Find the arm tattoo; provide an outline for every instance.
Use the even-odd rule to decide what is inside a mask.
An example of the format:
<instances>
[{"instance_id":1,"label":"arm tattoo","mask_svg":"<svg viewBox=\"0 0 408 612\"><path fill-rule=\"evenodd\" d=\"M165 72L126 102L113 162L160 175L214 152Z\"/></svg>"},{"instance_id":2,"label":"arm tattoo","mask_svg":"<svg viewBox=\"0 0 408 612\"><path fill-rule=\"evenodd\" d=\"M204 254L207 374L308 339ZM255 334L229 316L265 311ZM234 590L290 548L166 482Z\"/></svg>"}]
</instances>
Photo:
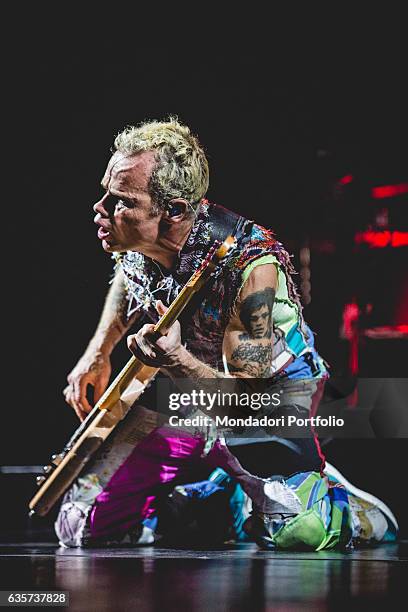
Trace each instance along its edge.
<instances>
[{"instance_id":1,"label":"arm tattoo","mask_svg":"<svg viewBox=\"0 0 408 612\"><path fill-rule=\"evenodd\" d=\"M261 378L271 376L272 346L270 345L254 345L250 343L245 343L239 345L233 352L231 356L231 360L243 363L241 366L236 366L230 363L228 365L230 372L237 371L246 372L251 376Z\"/></svg>"},{"instance_id":2,"label":"arm tattoo","mask_svg":"<svg viewBox=\"0 0 408 612\"><path fill-rule=\"evenodd\" d=\"M270 362L272 357L272 345L256 345L249 343L245 343L239 345L233 352L231 356L232 360L237 361L252 361L258 363L264 364Z\"/></svg>"},{"instance_id":3,"label":"arm tattoo","mask_svg":"<svg viewBox=\"0 0 408 612\"><path fill-rule=\"evenodd\" d=\"M238 367L230 363L227 363L229 372L231 373L238 372L243 372L247 374L253 378L268 378L272 376L272 370L270 366L258 366L248 363L242 367Z\"/></svg>"},{"instance_id":4,"label":"arm tattoo","mask_svg":"<svg viewBox=\"0 0 408 612\"><path fill-rule=\"evenodd\" d=\"M239 340L251 339L266 338L271 336L272 310L275 297L275 293L274 288L268 287L263 290L255 292L247 296L243 301L240 306L239 316L246 330L246 333L241 334Z\"/></svg>"}]
</instances>

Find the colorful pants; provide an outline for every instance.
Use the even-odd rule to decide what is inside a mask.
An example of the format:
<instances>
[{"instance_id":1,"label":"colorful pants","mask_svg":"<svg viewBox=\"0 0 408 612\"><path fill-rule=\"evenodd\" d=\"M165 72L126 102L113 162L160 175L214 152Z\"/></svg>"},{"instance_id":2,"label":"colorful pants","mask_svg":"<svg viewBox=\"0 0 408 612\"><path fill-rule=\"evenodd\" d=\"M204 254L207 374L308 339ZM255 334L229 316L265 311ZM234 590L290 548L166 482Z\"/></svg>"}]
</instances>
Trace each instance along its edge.
<instances>
[{"instance_id":1,"label":"colorful pants","mask_svg":"<svg viewBox=\"0 0 408 612\"><path fill-rule=\"evenodd\" d=\"M202 432L194 434L165 425L154 429L140 440L137 446L132 448L131 443L135 438L132 428L138 417L138 407L134 407L108 443L108 449L104 448L84 474L65 495L56 523L56 533L62 543L69 546L80 546L84 536L95 538L120 538L156 512L157 495L179 484L190 483L206 477L213 469L220 467L237 481L259 511L265 513L272 512L271 500L264 494L264 480L244 469L238 460L222 440L217 439L208 453L204 455L205 438ZM311 409L314 396L319 389L314 381L297 381L289 387L293 393L285 393L285 401L279 409L287 412ZM313 451L313 461L323 462L315 436L310 432L306 440ZM307 464L308 457L303 457L305 471L311 469ZM269 475L274 475L274 466L269 465Z\"/></svg>"}]
</instances>

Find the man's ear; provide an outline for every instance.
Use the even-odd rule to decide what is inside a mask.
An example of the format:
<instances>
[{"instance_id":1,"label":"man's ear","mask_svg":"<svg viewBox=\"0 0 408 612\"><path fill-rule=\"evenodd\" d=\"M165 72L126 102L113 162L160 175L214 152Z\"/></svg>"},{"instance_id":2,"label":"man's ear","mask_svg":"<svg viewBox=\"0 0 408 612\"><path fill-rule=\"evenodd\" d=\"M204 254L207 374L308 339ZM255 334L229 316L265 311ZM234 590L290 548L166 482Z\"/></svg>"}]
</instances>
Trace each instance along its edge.
<instances>
[{"instance_id":1,"label":"man's ear","mask_svg":"<svg viewBox=\"0 0 408 612\"><path fill-rule=\"evenodd\" d=\"M189 203L184 199L180 198L176 198L169 201L165 208L163 218L166 221L170 223L175 222L179 222L188 215Z\"/></svg>"}]
</instances>

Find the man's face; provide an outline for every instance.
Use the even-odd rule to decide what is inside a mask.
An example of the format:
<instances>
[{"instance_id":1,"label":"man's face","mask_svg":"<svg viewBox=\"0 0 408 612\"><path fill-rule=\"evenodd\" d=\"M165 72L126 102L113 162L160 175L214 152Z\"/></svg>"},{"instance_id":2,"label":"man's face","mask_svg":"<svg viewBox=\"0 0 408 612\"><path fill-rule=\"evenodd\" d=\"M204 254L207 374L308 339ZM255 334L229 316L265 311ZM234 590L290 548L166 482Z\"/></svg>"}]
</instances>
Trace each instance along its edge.
<instances>
[{"instance_id":1,"label":"man's face","mask_svg":"<svg viewBox=\"0 0 408 612\"><path fill-rule=\"evenodd\" d=\"M249 321L250 331L250 335L254 338L262 338L266 336L270 329L270 313L268 308L266 304L264 304L252 312Z\"/></svg>"},{"instance_id":2,"label":"man's face","mask_svg":"<svg viewBox=\"0 0 408 612\"><path fill-rule=\"evenodd\" d=\"M160 216L152 216L152 200L148 190L149 179L155 164L155 157L153 151L146 151L131 156L118 152L114 154L109 162L101 183L105 193L93 207L96 214L94 221L99 227L98 236L102 242L103 249L108 252L134 250L141 250L156 243L158 235Z\"/></svg>"}]
</instances>

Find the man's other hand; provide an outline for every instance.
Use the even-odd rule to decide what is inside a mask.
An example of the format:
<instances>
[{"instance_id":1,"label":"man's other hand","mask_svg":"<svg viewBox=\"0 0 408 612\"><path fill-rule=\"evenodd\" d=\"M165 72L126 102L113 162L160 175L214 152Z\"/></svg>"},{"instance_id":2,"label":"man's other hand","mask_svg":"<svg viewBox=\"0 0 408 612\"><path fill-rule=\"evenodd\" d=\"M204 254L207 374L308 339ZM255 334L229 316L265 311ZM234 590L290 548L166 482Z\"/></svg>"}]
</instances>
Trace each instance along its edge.
<instances>
[{"instance_id":1,"label":"man's other hand","mask_svg":"<svg viewBox=\"0 0 408 612\"><path fill-rule=\"evenodd\" d=\"M111 364L108 356L99 351L86 351L75 367L67 377L68 384L63 392L66 401L75 411L80 420L83 421L92 408L87 399L86 394L88 385L94 386L94 403L98 401L106 389L108 384L111 373Z\"/></svg>"}]
</instances>

